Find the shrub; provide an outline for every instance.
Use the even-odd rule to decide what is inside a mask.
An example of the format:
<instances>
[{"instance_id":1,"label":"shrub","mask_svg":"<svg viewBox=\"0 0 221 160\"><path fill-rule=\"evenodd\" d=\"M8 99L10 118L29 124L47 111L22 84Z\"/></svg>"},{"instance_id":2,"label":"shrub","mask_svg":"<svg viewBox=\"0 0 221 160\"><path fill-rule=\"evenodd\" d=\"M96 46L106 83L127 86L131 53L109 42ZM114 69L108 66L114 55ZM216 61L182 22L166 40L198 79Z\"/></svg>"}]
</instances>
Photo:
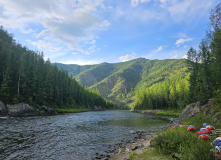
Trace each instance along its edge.
<instances>
[{"instance_id":1,"label":"shrub","mask_svg":"<svg viewBox=\"0 0 221 160\"><path fill-rule=\"evenodd\" d=\"M169 155L177 154L181 157L183 157L180 159L191 160L195 160L197 159L202 160L206 159L205 160L209 159L210 151L211 147L212 149L211 142L213 141L214 137L212 137L210 141L205 141L201 139L198 139L198 136L196 132L199 128L203 127L202 123L207 122L208 122L206 118L199 115L199 116L192 118L186 120L185 123L190 124L197 126L197 127L196 131L192 132L187 131L187 127L180 127L173 129L167 130L159 134L155 139L156 148L161 152L164 154Z\"/></svg>"}]
</instances>

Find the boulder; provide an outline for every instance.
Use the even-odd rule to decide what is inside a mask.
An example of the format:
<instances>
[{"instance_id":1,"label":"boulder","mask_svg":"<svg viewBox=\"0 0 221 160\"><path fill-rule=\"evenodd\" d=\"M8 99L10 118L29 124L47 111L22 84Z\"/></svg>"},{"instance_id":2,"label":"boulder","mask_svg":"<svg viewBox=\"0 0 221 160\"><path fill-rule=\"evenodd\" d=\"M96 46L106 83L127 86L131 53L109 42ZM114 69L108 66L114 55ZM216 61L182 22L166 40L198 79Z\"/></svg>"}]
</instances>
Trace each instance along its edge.
<instances>
[{"instance_id":1,"label":"boulder","mask_svg":"<svg viewBox=\"0 0 221 160\"><path fill-rule=\"evenodd\" d=\"M151 139L150 141L150 145L151 147L155 147L155 144L154 139Z\"/></svg>"},{"instance_id":2,"label":"boulder","mask_svg":"<svg viewBox=\"0 0 221 160\"><path fill-rule=\"evenodd\" d=\"M197 114L200 112L200 103L198 102L196 103L194 103L186 106L182 112L181 117L181 119L195 116Z\"/></svg>"},{"instance_id":3,"label":"boulder","mask_svg":"<svg viewBox=\"0 0 221 160\"><path fill-rule=\"evenodd\" d=\"M8 113L9 116L34 116L39 115L39 114L38 110L32 107L25 103L18 103L20 104L11 105L7 105Z\"/></svg>"},{"instance_id":4,"label":"boulder","mask_svg":"<svg viewBox=\"0 0 221 160\"><path fill-rule=\"evenodd\" d=\"M0 102L0 116L6 116L8 112L6 107L4 103L1 101Z\"/></svg>"},{"instance_id":5,"label":"boulder","mask_svg":"<svg viewBox=\"0 0 221 160\"><path fill-rule=\"evenodd\" d=\"M47 107L48 106L43 105L41 108L45 113L45 115L55 115L59 113L55 110L55 109Z\"/></svg>"},{"instance_id":6,"label":"boulder","mask_svg":"<svg viewBox=\"0 0 221 160\"><path fill-rule=\"evenodd\" d=\"M131 149L132 151L137 149L138 148L138 144L136 143L134 143L131 145Z\"/></svg>"},{"instance_id":7,"label":"boulder","mask_svg":"<svg viewBox=\"0 0 221 160\"><path fill-rule=\"evenodd\" d=\"M94 106L94 109L97 110L105 110L101 107L103 106Z\"/></svg>"}]
</instances>

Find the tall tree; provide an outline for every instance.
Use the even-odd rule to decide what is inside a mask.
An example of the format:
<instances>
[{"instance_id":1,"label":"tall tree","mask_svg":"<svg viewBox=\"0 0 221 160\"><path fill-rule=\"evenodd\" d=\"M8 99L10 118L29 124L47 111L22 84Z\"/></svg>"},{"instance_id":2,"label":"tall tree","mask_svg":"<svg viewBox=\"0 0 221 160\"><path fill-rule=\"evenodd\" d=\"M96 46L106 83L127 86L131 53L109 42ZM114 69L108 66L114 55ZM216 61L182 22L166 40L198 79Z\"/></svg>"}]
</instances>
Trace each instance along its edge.
<instances>
[{"instance_id":1,"label":"tall tree","mask_svg":"<svg viewBox=\"0 0 221 160\"><path fill-rule=\"evenodd\" d=\"M197 100L198 94L198 89L197 82L198 76L197 78L198 74L198 60L199 60L198 58L197 51L191 47L187 53L187 55L188 61L187 59L188 70L191 74L190 75L190 97L192 97L192 100L190 101L194 101Z\"/></svg>"}]
</instances>

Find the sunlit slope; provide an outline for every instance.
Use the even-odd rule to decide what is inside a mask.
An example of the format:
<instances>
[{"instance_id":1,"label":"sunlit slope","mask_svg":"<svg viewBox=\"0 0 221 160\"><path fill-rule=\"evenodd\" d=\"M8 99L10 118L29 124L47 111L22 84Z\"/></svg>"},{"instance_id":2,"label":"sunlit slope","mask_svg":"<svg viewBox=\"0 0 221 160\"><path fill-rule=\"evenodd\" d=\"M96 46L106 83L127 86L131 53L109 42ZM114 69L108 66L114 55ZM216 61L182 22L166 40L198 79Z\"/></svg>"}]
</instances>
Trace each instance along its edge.
<instances>
[{"instance_id":1,"label":"sunlit slope","mask_svg":"<svg viewBox=\"0 0 221 160\"><path fill-rule=\"evenodd\" d=\"M142 58L137 59L125 62L117 63L103 63L96 65L90 66L90 69L81 69L86 66L79 66L78 72L80 70L83 70L74 77L79 83L92 89L96 89L100 92L102 96L119 104L126 104L133 103L133 96L135 95L135 91L143 87L150 86L154 84L165 80L166 79L171 79L179 77L185 77L187 73L187 69L186 64L184 59L178 59L156 60L149 60ZM70 74L72 72L68 70Z\"/></svg>"}]
</instances>

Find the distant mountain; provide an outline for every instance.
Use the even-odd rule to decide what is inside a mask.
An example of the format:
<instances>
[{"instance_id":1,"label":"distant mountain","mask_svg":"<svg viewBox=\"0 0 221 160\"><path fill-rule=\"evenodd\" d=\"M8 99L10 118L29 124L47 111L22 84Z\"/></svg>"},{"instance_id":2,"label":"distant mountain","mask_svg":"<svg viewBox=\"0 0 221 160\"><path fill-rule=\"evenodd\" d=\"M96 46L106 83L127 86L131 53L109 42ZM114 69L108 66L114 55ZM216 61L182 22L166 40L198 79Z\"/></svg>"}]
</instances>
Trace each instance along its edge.
<instances>
[{"instance_id":1,"label":"distant mountain","mask_svg":"<svg viewBox=\"0 0 221 160\"><path fill-rule=\"evenodd\" d=\"M70 76L72 75L73 77L84 71L89 69L95 65L86 65L82 66L74 64L68 64L68 65L60 63L56 63L56 65L59 69L63 68L61 69L68 71L68 75Z\"/></svg>"},{"instance_id":2,"label":"distant mountain","mask_svg":"<svg viewBox=\"0 0 221 160\"><path fill-rule=\"evenodd\" d=\"M178 59L156 60L149 60L142 58L137 59L125 62L115 63L103 63L95 65L89 65L85 66L73 65L57 64L58 67L68 71L68 74L73 76L77 81L84 86L86 86L90 89L97 89L102 96L118 104L128 104L133 103L134 99L135 91L143 87L146 87L165 80L166 79L175 79L179 77L185 77L187 74L187 69L186 64L184 59Z\"/></svg>"}]
</instances>

